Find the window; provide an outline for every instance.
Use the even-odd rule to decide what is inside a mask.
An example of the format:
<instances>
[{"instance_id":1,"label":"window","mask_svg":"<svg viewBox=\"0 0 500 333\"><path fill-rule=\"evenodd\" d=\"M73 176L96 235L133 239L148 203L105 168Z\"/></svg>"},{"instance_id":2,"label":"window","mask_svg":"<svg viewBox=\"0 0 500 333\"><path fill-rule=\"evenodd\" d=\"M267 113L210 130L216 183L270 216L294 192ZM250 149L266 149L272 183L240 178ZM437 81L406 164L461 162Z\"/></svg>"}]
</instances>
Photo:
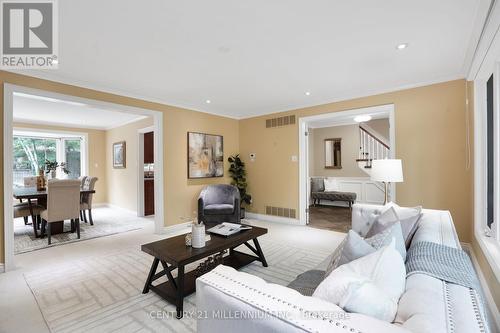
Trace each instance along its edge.
<instances>
[{"instance_id":1,"label":"window","mask_svg":"<svg viewBox=\"0 0 500 333\"><path fill-rule=\"evenodd\" d=\"M14 148L13 146L14 162L13 168L14 176L13 174L14 184L21 186L24 184L24 178L38 174L38 170L43 168L44 162L47 160L52 161L56 161L57 151L57 144L55 139L47 138L39 138L19 136L15 136L13 142Z\"/></svg>"},{"instance_id":2,"label":"window","mask_svg":"<svg viewBox=\"0 0 500 333\"><path fill-rule=\"evenodd\" d=\"M487 102L486 105L486 137L487 152L486 157L487 175L487 184L486 188L487 202L487 211L486 224L490 229L494 221L494 151L494 92L493 75L491 75L487 82L486 87Z\"/></svg>"},{"instance_id":3,"label":"window","mask_svg":"<svg viewBox=\"0 0 500 333\"><path fill-rule=\"evenodd\" d=\"M53 162L66 163L66 167L68 174L64 173L60 168L57 171L57 177L62 178L77 179L83 174L85 164L83 151L85 136L55 133L35 132L20 130L15 130L13 141L13 181L15 186L23 186L25 177L37 175L40 169L44 169L46 160Z\"/></svg>"},{"instance_id":4,"label":"window","mask_svg":"<svg viewBox=\"0 0 500 333\"><path fill-rule=\"evenodd\" d=\"M79 178L81 174L81 139L64 139L64 157L63 161L66 163L66 167L69 172L68 174L68 178L75 179Z\"/></svg>"}]
</instances>

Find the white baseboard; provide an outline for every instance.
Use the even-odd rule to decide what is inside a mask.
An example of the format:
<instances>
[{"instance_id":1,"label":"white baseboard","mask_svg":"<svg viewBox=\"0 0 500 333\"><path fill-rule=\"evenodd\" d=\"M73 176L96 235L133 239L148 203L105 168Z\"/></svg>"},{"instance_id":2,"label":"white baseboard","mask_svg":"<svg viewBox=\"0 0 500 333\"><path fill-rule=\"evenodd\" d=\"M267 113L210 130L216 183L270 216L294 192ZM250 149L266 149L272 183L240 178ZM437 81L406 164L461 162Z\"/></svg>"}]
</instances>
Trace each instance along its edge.
<instances>
[{"instance_id":1,"label":"white baseboard","mask_svg":"<svg viewBox=\"0 0 500 333\"><path fill-rule=\"evenodd\" d=\"M97 204L93 204L93 207L107 207L123 211L137 216L137 212L136 210L132 210L125 208L119 206L114 204L108 203L99 203Z\"/></svg>"},{"instance_id":2,"label":"white baseboard","mask_svg":"<svg viewBox=\"0 0 500 333\"><path fill-rule=\"evenodd\" d=\"M184 229L190 228L192 224L192 222L184 222L182 223L173 225L165 227L164 228L164 233L168 234L170 233L174 233L180 231Z\"/></svg>"},{"instance_id":3,"label":"white baseboard","mask_svg":"<svg viewBox=\"0 0 500 333\"><path fill-rule=\"evenodd\" d=\"M281 217L263 214L253 213L249 212L245 212L245 214L246 218L247 218L266 221L287 224L296 225L300 225L300 221L297 219Z\"/></svg>"},{"instance_id":4,"label":"white baseboard","mask_svg":"<svg viewBox=\"0 0 500 333\"><path fill-rule=\"evenodd\" d=\"M486 299L486 303L489 311L489 315L488 317L490 324L496 327L491 327L493 332L500 332L500 313L498 309L492 294L477 260L475 253L472 247L469 243L462 243L461 241L461 246L469 251L471 258L471 260L478 276L479 281L481 285L483 293Z\"/></svg>"}]
</instances>

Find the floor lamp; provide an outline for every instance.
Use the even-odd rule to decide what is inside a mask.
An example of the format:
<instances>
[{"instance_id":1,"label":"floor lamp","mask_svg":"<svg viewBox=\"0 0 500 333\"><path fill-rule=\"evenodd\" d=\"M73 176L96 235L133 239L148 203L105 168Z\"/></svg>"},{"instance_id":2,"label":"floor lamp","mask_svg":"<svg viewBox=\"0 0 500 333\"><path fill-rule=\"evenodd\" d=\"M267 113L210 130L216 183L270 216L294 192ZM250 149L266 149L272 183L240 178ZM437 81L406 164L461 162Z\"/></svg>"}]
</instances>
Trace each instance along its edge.
<instances>
[{"instance_id":1,"label":"floor lamp","mask_svg":"<svg viewBox=\"0 0 500 333\"><path fill-rule=\"evenodd\" d=\"M384 159L380 160L372 160L371 176L371 180L374 181L383 182L385 187L384 196L384 206L388 201L388 184L392 182L403 182L403 178L402 165L401 160L397 159Z\"/></svg>"}]
</instances>

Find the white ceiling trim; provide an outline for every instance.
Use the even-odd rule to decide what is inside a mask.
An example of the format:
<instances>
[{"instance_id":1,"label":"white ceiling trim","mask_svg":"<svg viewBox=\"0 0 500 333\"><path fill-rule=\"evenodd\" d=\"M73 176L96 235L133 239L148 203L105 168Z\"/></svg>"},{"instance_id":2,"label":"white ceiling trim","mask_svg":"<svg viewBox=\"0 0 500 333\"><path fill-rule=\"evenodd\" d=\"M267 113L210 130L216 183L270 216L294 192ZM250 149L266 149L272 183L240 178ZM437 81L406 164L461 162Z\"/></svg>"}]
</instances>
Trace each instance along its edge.
<instances>
[{"instance_id":1,"label":"white ceiling trim","mask_svg":"<svg viewBox=\"0 0 500 333\"><path fill-rule=\"evenodd\" d=\"M89 129L107 131L133 123L140 121L148 117L143 115L142 117L126 121L113 126L105 127L100 126L82 125L74 124L49 121L41 121L28 119L18 118L14 117L13 119L14 123L24 124L41 125L59 127L63 127L83 129Z\"/></svg>"},{"instance_id":2,"label":"white ceiling trim","mask_svg":"<svg viewBox=\"0 0 500 333\"><path fill-rule=\"evenodd\" d=\"M238 120L271 115L284 112L291 111L333 103L371 96L394 92L436 84L465 78L465 74L459 74L427 81L412 84L396 86L391 88L381 89L374 89L362 91L353 91L349 93L311 104L305 104L297 106L291 105L280 110L268 110L263 113L237 117L222 113L216 113L190 107L186 105L182 105L164 100L161 100L130 93L108 87L77 80L62 78L56 76L36 73L32 72L29 76L46 80L49 80L64 84L73 85L82 88L94 90L101 92L113 94L125 97L137 99L149 102L163 104L161 105L176 107L188 110Z\"/></svg>"},{"instance_id":3,"label":"white ceiling trim","mask_svg":"<svg viewBox=\"0 0 500 333\"><path fill-rule=\"evenodd\" d=\"M28 73L23 73L23 75L64 84L71 85L81 88L88 89L135 99L141 100L147 102L156 103L172 107L180 108L192 111L214 115L234 119L239 119L238 117L212 112L189 106L187 102L181 102L172 100L168 101L147 96L145 96L114 88L108 87L108 86L91 83L83 80L71 79L64 78L50 73L40 73L35 71L31 71ZM5 69L6 71L18 74L20 74L18 71Z\"/></svg>"},{"instance_id":4,"label":"white ceiling trim","mask_svg":"<svg viewBox=\"0 0 500 333\"><path fill-rule=\"evenodd\" d=\"M244 117L234 118L239 120L263 116L268 116L279 113L290 111L294 111L306 108L309 108L328 104L346 101L378 95L416 88L451 81L457 80L466 78L463 74L458 74L452 76L413 84L397 86L392 88L382 89L375 89L363 91L354 91L351 93L345 94L338 97L313 104L314 105L307 104L297 107L289 108L279 111L274 111L260 115L253 115Z\"/></svg>"}]
</instances>

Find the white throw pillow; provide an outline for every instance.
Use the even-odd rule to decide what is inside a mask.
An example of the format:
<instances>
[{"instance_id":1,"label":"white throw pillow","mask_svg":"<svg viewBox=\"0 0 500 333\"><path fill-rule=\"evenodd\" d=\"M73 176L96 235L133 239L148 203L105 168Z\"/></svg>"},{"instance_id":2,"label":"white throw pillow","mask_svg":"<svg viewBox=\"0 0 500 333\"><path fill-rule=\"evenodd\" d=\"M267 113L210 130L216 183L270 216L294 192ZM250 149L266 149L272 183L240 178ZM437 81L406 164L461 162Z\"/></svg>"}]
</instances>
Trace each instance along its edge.
<instances>
[{"instance_id":1,"label":"white throw pillow","mask_svg":"<svg viewBox=\"0 0 500 333\"><path fill-rule=\"evenodd\" d=\"M343 265L332 271L320 284L316 289L313 296L338 305L346 311L368 315L389 322L393 322L397 311L398 302L405 288L406 271L402 257L395 249L394 239L389 245L380 249L375 252Z\"/></svg>"},{"instance_id":2,"label":"white throw pillow","mask_svg":"<svg viewBox=\"0 0 500 333\"><path fill-rule=\"evenodd\" d=\"M330 177L324 179L324 184L325 192L339 191L339 186L337 180L334 178L330 178Z\"/></svg>"}]
</instances>

